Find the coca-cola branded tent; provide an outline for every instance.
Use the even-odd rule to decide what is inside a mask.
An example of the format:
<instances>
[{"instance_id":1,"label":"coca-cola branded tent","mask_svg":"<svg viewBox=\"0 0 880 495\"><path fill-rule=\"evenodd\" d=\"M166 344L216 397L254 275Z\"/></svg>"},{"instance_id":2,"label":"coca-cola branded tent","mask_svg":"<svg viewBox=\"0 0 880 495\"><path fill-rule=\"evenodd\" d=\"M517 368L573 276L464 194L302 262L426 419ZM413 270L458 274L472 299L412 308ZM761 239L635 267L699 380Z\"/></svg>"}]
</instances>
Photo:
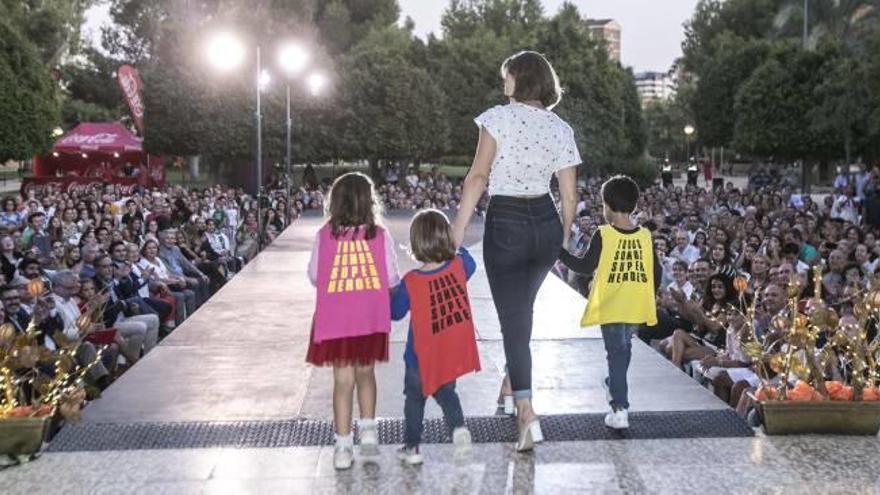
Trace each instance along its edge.
<instances>
[{"instance_id":1,"label":"coca-cola branded tent","mask_svg":"<svg viewBox=\"0 0 880 495\"><path fill-rule=\"evenodd\" d=\"M134 135L118 122L103 123L81 123L59 138L48 154L34 161L34 176L24 180L22 190L49 185L65 190L75 186L79 187L96 183L109 183L124 186L129 189L139 186L148 187L165 186L164 160L160 157L150 156L143 151L142 140Z\"/></svg>"}]
</instances>

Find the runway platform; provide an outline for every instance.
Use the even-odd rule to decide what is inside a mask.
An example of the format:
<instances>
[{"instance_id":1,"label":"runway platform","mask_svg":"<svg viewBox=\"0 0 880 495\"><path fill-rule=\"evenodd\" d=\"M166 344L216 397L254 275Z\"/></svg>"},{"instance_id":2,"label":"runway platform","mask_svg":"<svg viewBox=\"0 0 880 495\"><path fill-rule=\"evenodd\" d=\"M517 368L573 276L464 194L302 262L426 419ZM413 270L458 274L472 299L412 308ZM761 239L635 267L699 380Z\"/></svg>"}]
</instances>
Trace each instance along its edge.
<instances>
[{"instance_id":1,"label":"runway platform","mask_svg":"<svg viewBox=\"0 0 880 495\"><path fill-rule=\"evenodd\" d=\"M770 439L757 436L720 401L641 342L635 340L630 376L633 429L626 435L614 435L600 423L607 406L600 382L607 372L604 351L597 329L580 329L578 323L585 300L556 277L549 276L537 297L533 343L535 408L543 417L548 441L532 456L512 451L514 425L510 418L495 415L495 402L504 364L500 331L484 271L479 267L469 286L478 332L483 371L460 379L458 388L476 443L472 457L454 462L437 405L428 402L424 467L415 470L398 465L391 445L400 441L402 425L405 322L394 325L389 363L377 366L378 398L382 454L370 462L358 461L353 471L338 473L332 469L331 372L304 363L315 294L305 275L309 253L320 218L307 216L285 232L193 316L84 410L82 424L66 426L43 457L27 465L0 471L0 493L385 493L656 492L703 491L701 480L711 480L719 493L758 490L772 473L775 487L797 489L805 486L866 489L873 486L877 439ZM396 241L406 242L410 214L393 214L386 221ZM480 265L482 225L478 219L471 227L466 242ZM836 451L848 461L820 478L803 464L826 465ZM402 272L414 266L399 245Z\"/></svg>"}]
</instances>

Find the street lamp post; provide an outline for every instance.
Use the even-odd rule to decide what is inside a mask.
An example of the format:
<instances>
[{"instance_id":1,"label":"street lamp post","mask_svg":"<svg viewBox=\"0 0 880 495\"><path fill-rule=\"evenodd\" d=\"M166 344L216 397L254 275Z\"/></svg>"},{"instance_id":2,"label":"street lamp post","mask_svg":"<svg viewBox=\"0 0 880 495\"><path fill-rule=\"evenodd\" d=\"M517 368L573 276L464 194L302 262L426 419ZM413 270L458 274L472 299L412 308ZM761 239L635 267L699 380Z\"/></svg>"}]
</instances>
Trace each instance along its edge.
<instances>
[{"instance_id":1,"label":"street lamp post","mask_svg":"<svg viewBox=\"0 0 880 495\"><path fill-rule=\"evenodd\" d=\"M285 170L284 179L283 183L285 188L285 225L289 225L291 208L290 201L290 190L292 185L291 172L291 139L292 129L291 106L291 99L290 84L286 84L286 147Z\"/></svg>"},{"instance_id":2,"label":"street lamp post","mask_svg":"<svg viewBox=\"0 0 880 495\"><path fill-rule=\"evenodd\" d=\"M684 132L686 136L686 162L689 163L690 161L690 151L689 147L690 141L690 137L695 131L694 127L689 124L684 127Z\"/></svg>"},{"instance_id":3,"label":"street lamp post","mask_svg":"<svg viewBox=\"0 0 880 495\"><path fill-rule=\"evenodd\" d=\"M269 82L269 73L263 70L261 47L256 45L256 106L255 111L256 143L256 178L255 197L257 202L258 238L258 246L262 249L263 239L262 199L263 193L262 170L262 129L261 92ZM218 69L229 70L239 65L244 57L244 46L238 39L226 33L220 33L214 37L208 47L208 60ZM297 44L290 43L283 46L279 53L279 62L282 69L291 77L299 74L309 61L309 53ZM290 196L290 186L289 179L292 151L291 145L292 125L290 80L286 85L286 142L285 179L287 211L284 213L289 224ZM323 80L322 75L312 74L308 81L313 93ZM320 81L316 86L315 81Z\"/></svg>"},{"instance_id":4,"label":"street lamp post","mask_svg":"<svg viewBox=\"0 0 880 495\"><path fill-rule=\"evenodd\" d=\"M258 231L258 251L262 249L263 239L262 216L261 212L262 206L261 198L262 188L262 125L261 102L261 91L264 80L264 75L262 71L261 54L261 50L258 44L256 50L256 109L255 113L256 135L256 189L257 209Z\"/></svg>"},{"instance_id":5,"label":"street lamp post","mask_svg":"<svg viewBox=\"0 0 880 495\"><path fill-rule=\"evenodd\" d=\"M281 67L286 73L288 77L286 85L286 147L284 180L285 194L285 224L289 226L291 209L290 200L290 190L292 183L291 177L292 157L292 126L291 103L291 92L290 79L300 74L309 61L310 57L309 53L302 48L299 44L293 43L288 43L279 51L279 63Z\"/></svg>"}]
</instances>

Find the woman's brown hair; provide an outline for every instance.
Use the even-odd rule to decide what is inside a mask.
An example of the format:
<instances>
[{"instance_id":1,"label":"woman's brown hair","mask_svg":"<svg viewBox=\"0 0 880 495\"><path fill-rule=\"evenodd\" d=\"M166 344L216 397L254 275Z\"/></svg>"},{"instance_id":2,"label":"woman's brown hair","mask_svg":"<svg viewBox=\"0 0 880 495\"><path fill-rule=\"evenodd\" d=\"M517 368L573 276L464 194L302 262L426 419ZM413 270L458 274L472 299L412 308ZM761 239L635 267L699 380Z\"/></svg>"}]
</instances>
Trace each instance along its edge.
<instances>
[{"instance_id":1,"label":"woman's brown hair","mask_svg":"<svg viewBox=\"0 0 880 495\"><path fill-rule=\"evenodd\" d=\"M365 237L368 241L376 236L378 221L381 216L381 203L376 196L372 180L367 176L359 172L351 172L338 177L333 184L326 205L326 214L329 218L332 236L336 239L347 230L352 228L356 231L361 226L365 226Z\"/></svg>"},{"instance_id":2,"label":"woman's brown hair","mask_svg":"<svg viewBox=\"0 0 880 495\"><path fill-rule=\"evenodd\" d=\"M511 56L504 61L501 67L501 75L504 79L508 74L512 76L515 82L514 93L510 96L519 102L532 101L540 101L545 108L549 110L556 106L561 101L562 91L557 74L550 63L542 54L532 51L522 51Z\"/></svg>"},{"instance_id":3,"label":"woman's brown hair","mask_svg":"<svg viewBox=\"0 0 880 495\"><path fill-rule=\"evenodd\" d=\"M418 261L425 263L432 262L436 263L449 261L454 259L456 252L452 229L448 219L444 213L435 209L426 209L418 212L413 218L410 229L410 240L412 256Z\"/></svg>"}]
</instances>

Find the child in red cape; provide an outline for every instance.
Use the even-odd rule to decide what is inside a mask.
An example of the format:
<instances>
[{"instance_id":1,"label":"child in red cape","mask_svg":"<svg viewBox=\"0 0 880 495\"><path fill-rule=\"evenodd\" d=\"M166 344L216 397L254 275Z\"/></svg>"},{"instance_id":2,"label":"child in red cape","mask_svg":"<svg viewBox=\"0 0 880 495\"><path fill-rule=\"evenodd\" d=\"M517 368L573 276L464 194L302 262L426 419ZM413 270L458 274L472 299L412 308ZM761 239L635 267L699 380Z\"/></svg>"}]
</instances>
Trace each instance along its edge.
<instances>
[{"instance_id":1,"label":"child in red cape","mask_svg":"<svg viewBox=\"0 0 880 495\"><path fill-rule=\"evenodd\" d=\"M411 312L411 318L404 357L406 365L405 382L405 443L399 450L400 459L410 465L421 464L423 459L419 449L423 427L424 408L428 397L432 395L442 409L459 456L470 450L471 436L465 424L461 404L455 389L457 377L480 369L473 322L466 284L476 268L474 260L464 248L456 253L451 227L445 215L437 210L422 210L413 219L410 231L411 250L414 258L423 264L403 277L403 283L393 290L391 313L392 319L399 320Z\"/></svg>"}]
</instances>

